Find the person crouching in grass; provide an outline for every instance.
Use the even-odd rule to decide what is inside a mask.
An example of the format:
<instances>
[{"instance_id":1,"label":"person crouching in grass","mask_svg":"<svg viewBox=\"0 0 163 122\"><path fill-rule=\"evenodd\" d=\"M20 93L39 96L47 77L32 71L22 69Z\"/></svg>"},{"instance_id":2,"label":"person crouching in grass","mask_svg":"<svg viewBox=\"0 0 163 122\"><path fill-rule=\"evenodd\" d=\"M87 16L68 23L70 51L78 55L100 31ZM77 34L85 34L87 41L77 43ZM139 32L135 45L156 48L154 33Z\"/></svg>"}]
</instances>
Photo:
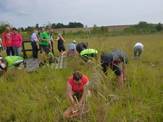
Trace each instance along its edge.
<instances>
[{"instance_id":1,"label":"person crouching in grass","mask_svg":"<svg viewBox=\"0 0 163 122\"><path fill-rule=\"evenodd\" d=\"M67 94L68 98L71 103L71 106L65 111L63 116L65 117L63 118L70 118L77 117L86 112L85 108L86 109L85 105L86 99L87 94L88 96L88 88L89 80L87 76L78 71L75 71L72 76L71 76L67 82Z\"/></svg>"},{"instance_id":2,"label":"person crouching in grass","mask_svg":"<svg viewBox=\"0 0 163 122\"><path fill-rule=\"evenodd\" d=\"M6 73L8 69L16 67L16 68L21 69L25 67L24 61L23 57L17 56L8 56L4 57L0 56L0 76L1 76Z\"/></svg>"},{"instance_id":3,"label":"person crouching in grass","mask_svg":"<svg viewBox=\"0 0 163 122\"><path fill-rule=\"evenodd\" d=\"M85 49L80 52L80 57L86 62L93 58L97 58L98 51L95 49L87 48L89 49Z\"/></svg>"}]
</instances>

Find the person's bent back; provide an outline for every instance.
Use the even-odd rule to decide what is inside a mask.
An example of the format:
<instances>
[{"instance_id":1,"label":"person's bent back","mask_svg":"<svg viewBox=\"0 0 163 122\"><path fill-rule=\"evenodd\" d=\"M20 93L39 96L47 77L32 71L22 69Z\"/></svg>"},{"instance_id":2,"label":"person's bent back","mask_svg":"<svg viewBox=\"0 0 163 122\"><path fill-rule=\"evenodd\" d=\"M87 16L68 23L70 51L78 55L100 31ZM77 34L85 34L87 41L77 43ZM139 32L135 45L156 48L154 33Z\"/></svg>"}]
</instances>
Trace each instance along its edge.
<instances>
[{"instance_id":1,"label":"person's bent back","mask_svg":"<svg viewBox=\"0 0 163 122\"><path fill-rule=\"evenodd\" d=\"M128 63L128 59L127 55L122 51L120 50L116 50L114 51L113 51L109 53L103 53L101 56L101 65L105 74L107 74L107 72L108 68L112 69L116 75L117 76L118 84L118 85L120 88L124 86L122 85L125 83L123 83L126 79L126 72L125 74L126 70L125 72L126 68L126 65L124 65Z\"/></svg>"},{"instance_id":2,"label":"person's bent back","mask_svg":"<svg viewBox=\"0 0 163 122\"><path fill-rule=\"evenodd\" d=\"M76 49L79 54L80 54L81 51L88 48L88 44L87 44L83 42L80 42L82 43L78 43L76 46Z\"/></svg>"},{"instance_id":3,"label":"person's bent back","mask_svg":"<svg viewBox=\"0 0 163 122\"><path fill-rule=\"evenodd\" d=\"M85 49L80 52L80 55L82 58L83 59L86 61L92 58L93 58L97 57L98 51L97 50L88 48L89 49Z\"/></svg>"},{"instance_id":4,"label":"person's bent back","mask_svg":"<svg viewBox=\"0 0 163 122\"><path fill-rule=\"evenodd\" d=\"M144 45L142 43L138 42L134 45L134 57L140 57L141 53L142 54L144 47Z\"/></svg>"}]
</instances>

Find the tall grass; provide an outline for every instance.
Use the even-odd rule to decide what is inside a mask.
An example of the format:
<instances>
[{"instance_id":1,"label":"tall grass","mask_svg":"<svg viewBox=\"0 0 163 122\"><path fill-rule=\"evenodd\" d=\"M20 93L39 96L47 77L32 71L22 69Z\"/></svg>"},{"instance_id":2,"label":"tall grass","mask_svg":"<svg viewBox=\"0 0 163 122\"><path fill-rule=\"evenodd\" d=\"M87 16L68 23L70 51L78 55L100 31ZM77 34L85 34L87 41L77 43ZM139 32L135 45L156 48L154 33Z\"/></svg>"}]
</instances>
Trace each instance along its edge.
<instances>
[{"instance_id":1,"label":"tall grass","mask_svg":"<svg viewBox=\"0 0 163 122\"><path fill-rule=\"evenodd\" d=\"M88 104L89 106L90 112L81 119L76 118L76 119L70 121L76 121L81 122L85 121L96 122L156 122L163 122L163 74L162 76L163 68L163 60L162 56L163 46L163 34L153 34L151 35L141 35L119 36L111 37L113 36L98 36L83 38L79 36L75 36L76 41L81 41L83 40L88 42L90 47L97 48L99 52L104 51L110 51L115 48L119 48L124 50L128 53L129 57L129 63L127 66L127 80L125 83L125 88L120 90L116 86L116 82L114 73L110 71L107 77L100 77L97 81L96 92L92 96L88 98ZM54 68L47 66L42 67L37 71L32 73L28 73L22 70L10 70L5 76L1 77L0 82L0 121L4 122L8 121L25 122L59 122L68 121L63 119L62 114L69 104L66 98L66 82L68 77L72 74L73 70L77 69L81 71L89 76L92 81L95 74L101 76L99 72L99 68L95 68L88 65L84 63L78 56L74 58L67 58L68 63L66 68L62 70L55 70ZM133 45L138 39L145 45L145 49L142 56L139 60L132 60L133 50ZM75 38L70 37L66 37L67 43Z\"/></svg>"}]
</instances>

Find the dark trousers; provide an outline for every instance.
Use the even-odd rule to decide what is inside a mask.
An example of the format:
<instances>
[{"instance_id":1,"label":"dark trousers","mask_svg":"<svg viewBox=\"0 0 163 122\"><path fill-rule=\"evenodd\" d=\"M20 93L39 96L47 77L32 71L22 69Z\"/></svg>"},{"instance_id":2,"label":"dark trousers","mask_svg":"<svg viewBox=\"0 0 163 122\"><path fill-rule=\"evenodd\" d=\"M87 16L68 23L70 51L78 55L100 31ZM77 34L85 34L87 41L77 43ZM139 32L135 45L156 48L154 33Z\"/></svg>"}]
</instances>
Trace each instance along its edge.
<instances>
[{"instance_id":1,"label":"dark trousers","mask_svg":"<svg viewBox=\"0 0 163 122\"><path fill-rule=\"evenodd\" d=\"M54 55L54 48L53 41L51 41L51 44L52 52Z\"/></svg>"},{"instance_id":2,"label":"dark trousers","mask_svg":"<svg viewBox=\"0 0 163 122\"><path fill-rule=\"evenodd\" d=\"M36 42L32 41L34 42L31 42L32 48L32 54L33 58L38 58L38 48Z\"/></svg>"},{"instance_id":3,"label":"dark trousers","mask_svg":"<svg viewBox=\"0 0 163 122\"><path fill-rule=\"evenodd\" d=\"M140 47L135 47L134 50L134 54L135 58L137 55L139 57L140 56L142 52L142 48Z\"/></svg>"},{"instance_id":4,"label":"dark trousers","mask_svg":"<svg viewBox=\"0 0 163 122\"><path fill-rule=\"evenodd\" d=\"M49 46L40 45L40 51L42 54L43 50L47 55L50 51Z\"/></svg>"},{"instance_id":5,"label":"dark trousers","mask_svg":"<svg viewBox=\"0 0 163 122\"><path fill-rule=\"evenodd\" d=\"M14 56L14 51L13 47L7 47L6 51L7 55L8 56L12 56L10 55Z\"/></svg>"}]
</instances>

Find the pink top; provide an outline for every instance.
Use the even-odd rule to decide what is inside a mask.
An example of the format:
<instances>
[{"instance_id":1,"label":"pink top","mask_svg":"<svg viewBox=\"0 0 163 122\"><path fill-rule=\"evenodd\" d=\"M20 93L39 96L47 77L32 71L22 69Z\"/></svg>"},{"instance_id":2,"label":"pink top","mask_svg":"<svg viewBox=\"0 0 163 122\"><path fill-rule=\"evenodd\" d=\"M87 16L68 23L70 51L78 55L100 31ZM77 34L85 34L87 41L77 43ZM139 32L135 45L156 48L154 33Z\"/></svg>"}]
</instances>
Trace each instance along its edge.
<instances>
[{"instance_id":1,"label":"pink top","mask_svg":"<svg viewBox=\"0 0 163 122\"><path fill-rule=\"evenodd\" d=\"M2 45L5 47L11 47L12 45L12 33L10 32L3 32L2 35Z\"/></svg>"},{"instance_id":2,"label":"pink top","mask_svg":"<svg viewBox=\"0 0 163 122\"><path fill-rule=\"evenodd\" d=\"M17 47L18 48L22 46L22 35L19 33L13 33L12 38L12 46Z\"/></svg>"}]
</instances>

